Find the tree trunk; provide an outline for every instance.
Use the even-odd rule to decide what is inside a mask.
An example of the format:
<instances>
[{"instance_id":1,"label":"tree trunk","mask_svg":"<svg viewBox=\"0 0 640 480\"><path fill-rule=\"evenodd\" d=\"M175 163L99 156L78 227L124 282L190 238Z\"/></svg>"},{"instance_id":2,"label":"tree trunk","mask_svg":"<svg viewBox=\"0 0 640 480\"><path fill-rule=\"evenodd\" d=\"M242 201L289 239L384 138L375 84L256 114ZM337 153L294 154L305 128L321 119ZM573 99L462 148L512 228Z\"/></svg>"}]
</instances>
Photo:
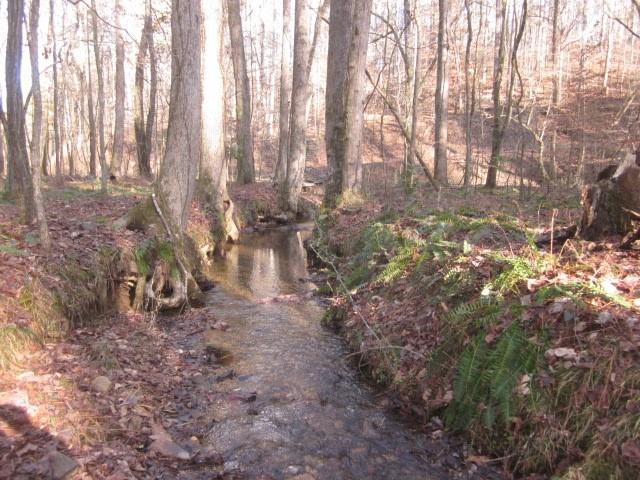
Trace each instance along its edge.
<instances>
[{"instance_id":1,"label":"tree trunk","mask_svg":"<svg viewBox=\"0 0 640 480\"><path fill-rule=\"evenodd\" d=\"M227 178L228 172L224 141L224 98L223 53L224 47L223 8L219 2L203 2L202 71L202 148L200 166L200 181L206 197L216 213L219 229L218 236L221 241L234 241L238 239L239 232L233 218L233 205L227 191Z\"/></svg>"},{"instance_id":2,"label":"tree trunk","mask_svg":"<svg viewBox=\"0 0 640 480\"><path fill-rule=\"evenodd\" d=\"M619 234L625 234L631 230L631 218L629 214L624 208L624 203L619 191L611 180L606 179L592 185L584 186L582 193L582 200L583 212L577 235L584 240L598 240L608 235Z\"/></svg>"},{"instance_id":3,"label":"tree trunk","mask_svg":"<svg viewBox=\"0 0 640 480\"><path fill-rule=\"evenodd\" d=\"M24 220L28 225L34 220L35 210L33 202L33 187L31 175L29 169L29 161L26 136L25 116L21 83L22 43L22 25L24 17L24 0L8 0L8 23L6 50L6 61L5 65L7 100L7 130L8 156L11 168L15 188L13 190L24 212Z\"/></svg>"},{"instance_id":4,"label":"tree trunk","mask_svg":"<svg viewBox=\"0 0 640 480\"><path fill-rule=\"evenodd\" d=\"M36 218L38 222L40 239L41 244L46 251L50 250L51 245L41 189L41 176L39 163L41 155L43 108L40 81L39 63L38 32L40 0L31 0L29 20L29 48L31 68L32 84L33 110L33 116L31 148L31 171L33 179L33 201L35 208Z\"/></svg>"},{"instance_id":5,"label":"tree trunk","mask_svg":"<svg viewBox=\"0 0 640 480\"><path fill-rule=\"evenodd\" d=\"M5 164L4 143L3 126L4 125L0 124L0 177L4 176L5 172Z\"/></svg>"},{"instance_id":6,"label":"tree trunk","mask_svg":"<svg viewBox=\"0 0 640 480\"><path fill-rule=\"evenodd\" d=\"M293 212L297 211L297 206L303 182L306 154L306 102L308 87L308 69L310 46L307 12L309 6L307 0L295 0L294 58L291 103L291 113L289 139L289 148L286 175L286 182L283 189L282 206Z\"/></svg>"},{"instance_id":7,"label":"tree trunk","mask_svg":"<svg viewBox=\"0 0 640 480\"><path fill-rule=\"evenodd\" d=\"M54 0L50 0L50 11L49 24L52 47L53 71L53 119L54 139L55 161L55 176L58 183L62 182L62 150L60 128L61 120L60 97L58 73L58 64L60 57L57 47L57 43L54 20L55 12Z\"/></svg>"},{"instance_id":8,"label":"tree trunk","mask_svg":"<svg viewBox=\"0 0 640 480\"><path fill-rule=\"evenodd\" d=\"M155 192L160 201L162 212L168 222L171 236L178 240L186 230L189 210L194 191L198 163L201 157L201 119L202 103L201 80L201 59L199 53L201 49L201 29L202 21L200 0L173 0L171 20L172 42L171 48L172 56L170 102L165 155L155 187Z\"/></svg>"},{"instance_id":9,"label":"tree trunk","mask_svg":"<svg viewBox=\"0 0 640 480\"><path fill-rule=\"evenodd\" d=\"M253 140L251 128L251 89L247 69L239 0L227 0L228 18L236 92L235 96L236 102L236 136L239 149L238 168L238 181L243 184L255 182L255 176L253 150Z\"/></svg>"},{"instance_id":10,"label":"tree trunk","mask_svg":"<svg viewBox=\"0 0 640 480\"><path fill-rule=\"evenodd\" d=\"M280 91L279 118L279 133L278 156L274 174L275 184L281 184L286 176L289 142L289 128L292 84L292 55L291 0L283 0L283 28L282 41L281 64Z\"/></svg>"},{"instance_id":11,"label":"tree trunk","mask_svg":"<svg viewBox=\"0 0 640 480\"><path fill-rule=\"evenodd\" d=\"M124 63L125 59L124 42L120 26L120 16L121 4L120 0L116 0L115 6L116 26L116 55L115 78L115 118L113 146L110 170L111 174L115 176L120 176L124 149L125 104L125 78Z\"/></svg>"},{"instance_id":12,"label":"tree trunk","mask_svg":"<svg viewBox=\"0 0 640 480\"><path fill-rule=\"evenodd\" d=\"M324 0L317 14L313 39L310 44L308 28L308 15L309 5L307 0L301 1L296 0L295 14L294 58L290 121L289 128L289 151L287 156L286 179L280 191L280 202L283 208L296 212L304 178L304 174L306 162L306 144L307 114L310 95L309 79L321 26L322 20L329 6L329 0Z\"/></svg>"},{"instance_id":13,"label":"tree trunk","mask_svg":"<svg viewBox=\"0 0 640 480\"><path fill-rule=\"evenodd\" d=\"M135 132L139 175L148 179L152 178L151 162L152 140L156 113L157 79L157 71L155 51L153 36L153 28L151 10L151 1L147 0L145 11L145 19L137 56L135 72L134 127ZM144 95L144 82L145 60L147 53L149 57L150 76L149 85L149 105L145 122Z\"/></svg>"},{"instance_id":14,"label":"tree trunk","mask_svg":"<svg viewBox=\"0 0 640 480\"><path fill-rule=\"evenodd\" d=\"M506 7L506 0L496 0L496 26L494 70L492 91L493 107L492 146L489 166L485 185L489 188L495 188L497 184L497 174L500 162L502 138L500 131L502 123L501 118L502 113L501 94L502 79L505 61L506 33L507 28Z\"/></svg>"},{"instance_id":15,"label":"tree trunk","mask_svg":"<svg viewBox=\"0 0 640 480\"><path fill-rule=\"evenodd\" d=\"M98 155L101 171L101 192L107 192L108 170L106 156L106 149L104 123L105 107L104 77L102 66L102 58L100 46L98 39L98 28L97 19L98 17L95 0L91 0L92 12L92 28L94 52L98 90L97 128L98 138Z\"/></svg>"},{"instance_id":16,"label":"tree trunk","mask_svg":"<svg viewBox=\"0 0 640 480\"><path fill-rule=\"evenodd\" d=\"M471 178L473 166L472 153L472 140L471 123L475 101L472 90L469 71L470 63L471 50L473 39L473 27L471 11L469 0L464 0L464 5L466 13L467 23L467 37L465 50L464 69L465 92L464 96L465 106L465 112L464 116L465 124L465 159L464 182L465 187L471 186Z\"/></svg>"},{"instance_id":17,"label":"tree trunk","mask_svg":"<svg viewBox=\"0 0 640 480\"><path fill-rule=\"evenodd\" d=\"M552 78L552 99L554 107L559 103L561 93L559 86L558 57L558 51L559 43L558 32L559 28L558 24L559 20L559 16L560 0L553 0L552 29L552 38L551 51L553 75Z\"/></svg>"},{"instance_id":18,"label":"tree trunk","mask_svg":"<svg viewBox=\"0 0 640 480\"><path fill-rule=\"evenodd\" d=\"M448 180L447 144L448 142L448 100L449 90L448 79L449 75L448 70L448 50L449 50L447 29L448 27L448 20L449 0L438 0L439 10L438 38L437 47L437 82L435 98L435 120L434 131L435 135L434 156L434 171L435 179L446 185Z\"/></svg>"},{"instance_id":19,"label":"tree trunk","mask_svg":"<svg viewBox=\"0 0 640 480\"><path fill-rule=\"evenodd\" d=\"M94 102L93 93L93 86L91 66L91 51L89 42L87 42L87 77L88 81L87 88L87 103L89 127L89 145L90 149L89 172L91 176L95 178L97 174L96 159L97 161L97 139ZM89 18L87 13L86 26L87 34L88 36L90 30L89 25Z\"/></svg>"},{"instance_id":20,"label":"tree trunk","mask_svg":"<svg viewBox=\"0 0 640 480\"><path fill-rule=\"evenodd\" d=\"M73 161L72 156L65 141L67 136L66 121L66 82L65 55L63 50L69 51L69 47L63 43L58 52L59 76L58 95L59 103L59 128L60 150L60 166L61 172L64 176L65 159L67 161L69 176L73 175ZM66 8L63 8L62 21L62 28L63 36L66 29Z\"/></svg>"},{"instance_id":21,"label":"tree trunk","mask_svg":"<svg viewBox=\"0 0 640 480\"><path fill-rule=\"evenodd\" d=\"M420 27L417 20L414 27L415 35L415 55L413 73L414 71L413 91L413 95L410 103L412 107L411 112L410 136L407 163L408 168L405 169L405 187L409 189L413 188L413 167L415 164L417 148L418 112L420 89L420 83L418 80L421 62L421 50ZM416 3L416 18L418 7Z\"/></svg>"},{"instance_id":22,"label":"tree trunk","mask_svg":"<svg viewBox=\"0 0 640 480\"><path fill-rule=\"evenodd\" d=\"M418 81L418 77L415 73L415 62L412 63L410 53L412 41L415 46L415 41L419 40L413 27L414 23L417 31L417 17L414 10L417 9L417 0L404 0L402 13L404 30L403 41L404 48L401 52L404 68L403 96L404 110L403 123L411 130L413 121L414 113L418 105L413 103L414 95ZM404 144L403 171L405 186L410 188L414 180L414 157L412 156L411 141L405 140ZM415 138L412 131L409 129L409 138ZM415 59L417 52L414 52L414 59Z\"/></svg>"},{"instance_id":23,"label":"tree trunk","mask_svg":"<svg viewBox=\"0 0 640 480\"><path fill-rule=\"evenodd\" d=\"M361 186L361 145L363 125L364 77L372 0L345 0L332 5L330 18L326 97L326 149L331 178L325 194L325 203L329 206L335 206L338 196L350 190L359 190Z\"/></svg>"}]
</instances>

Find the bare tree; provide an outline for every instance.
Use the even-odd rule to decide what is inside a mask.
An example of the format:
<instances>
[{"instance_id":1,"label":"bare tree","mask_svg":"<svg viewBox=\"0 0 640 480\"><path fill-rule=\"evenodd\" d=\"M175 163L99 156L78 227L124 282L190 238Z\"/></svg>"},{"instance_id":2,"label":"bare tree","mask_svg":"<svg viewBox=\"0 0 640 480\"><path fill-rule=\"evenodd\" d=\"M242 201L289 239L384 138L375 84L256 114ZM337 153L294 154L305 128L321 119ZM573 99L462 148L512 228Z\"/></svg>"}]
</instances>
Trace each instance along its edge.
<instances>
[{"instance_id":1,"label":"bare tree","mask_svg":"<svg viewBox=\"0 0 640 480\"><path fill-rule=\"evenodd\" d=\"M280 78L279 126L278 158L276 163L274 179L279 184L283 182L286 176L289 142L289 128L292 82L292 47L293 43L291 34L292 30L291 25L291 0L283 0L283 23Z\"/></svg>"},{"instance_id":2,"label":"bare tree","mask_svg":"<svg viewBox=\"0 0 640 480\"><path fill-rule=\"evenodd\" d=\"M236 136L239 149L238 170L238 181L243 184L255 182L255 172L253 150L253 137L251 127L251 90L247 68L239 0L227 0L228 18L236 92L235 98L236 102Z\"/></svg>"},{"instance_id":3,"label":"bare tree","mask_svg":"<svg viewBox=\"0 0 640 480\"><path fill-rule=\"evenodd\" d=\"M55 161L55 177L58 182L62 182L62 150L61 127L62 120L60 92L60 84L58 76L58 72L60 57L60 53L57 47L57 38L54 21L55 15L55 5L54 0L50 0L49 23L50 34L52 45L53 69L53 119L54 139Z\"/></svg>"},{"instance_id":4,"label":"bare tree","mask_svg":"<svg viewBox=\"0 0 640 480\"><path fill-rule=\"evenodd\" d=\"M120 0L115 0L116 31L115 29L116 54L115 81L115 111L114 134L112 154L110 169L111 174L117 176L121 175L121 168L124 150L125 105L125 76L124 63L125 59L124 40L122 34L120 16L121 18L121 4Z\"/></svg>"},{"instance_id":5,"label":"bare tree","mask_svg":"<svg viewBox=\"0 0 640 480\"><path fill-rule=\"evenodd\" d=\"M325 102L326 114L326 149L331 178L325 194L325 203L330 206L334 206L339 195L347 191L360 189L362 177L361 166L361 145L363 125L364 79L372 1L368 0L356 1L350 0L333 3L330 16L326 98Z\"/></svg>"},{"instance_id":6,"label":"bare tree","mask_svg":"<svg viewBox=\"0 0 640 480\"><path fill-rule=\"evenodd\" d=\"M3 176L5 173L5 161L4 146L4 142L3 125L0 121L0 176Z\"/></svg>"},{"instance_id":7,"label":"bare tree","mask_svg":"<svg viewBox=\"0 0 640 480\"><path fill-rule=\"evenodd\" d=\"M210 203L216 213L220 230L218 233L221 240L237 241L239 233L233 217L233 206L227 190L228 170L224 141L224 115L223 36L223 8L220 2L203 2L202 67L202 146L200 166L200 182L206 198Z\"/></svg>"},{"instance_id":8,"label":"bare tree","mask_svg":"<svg viewBox=\"0 0 640 480\"><path fill-rule=\"evenodd\" d=\"M102 58L100 44L98 37L98 14L95 0L91 0L92 14L92 27L94 54L96 67L96 72L98 88L97 128L98 138L98 154L101 170L101 192L107 192L108 170L106 156L105 129L104 125L105 105L104 78L102 63Z\"/></svg>"},{"instance_id":9,"label":"bare tree","mask_svg":"<svg viewBox=\"0 0 640 480\"><path fill-rule=\"evenodd\" d=\"M286 181L282 189L283 207L296 211L304 175L306 148L306 102L308 87L308 69L310 46L307 15L309 7L308 0L295 0L295 9L294 57L291 104L291 113L289 137L289 151L287 161Z\"/></svg>"},{"instance_id":10,"label":"bare tree","mask_svg":"<svg viewBox=\"0 0 640 480\"><path fill-rule=\"evenodd\" d=\"M485 184L487 188L495 188L497 184L497 174L500 162L502 138L501 132L502 128L502 123L501 119L502 113L501 93L502 81L505 59L507 27L507 19L506 10L507 4L506 0L496 0L496 19L495 54L492 92L493 104L493 119L491 156Z\"/></svg>"},{"instance_id":11,"label":"bare tree","mask_svg":"<svg viewBox=\"0 0 640 480\"><path fill-rule=\"evenodd\" d=\"M434 169L435 179L446 185L448 182L448 167L447 156L448 130L447 126L448 120L448 97L449 93L448 52L449 48L448 41L448 22L449 0L438 0L439 12L437 51L437 74L435 100L435 120L434 131L435 135L434 156Z\"/></svg>"},{"instance_id":12,"label":"bare tree","mask_svg":"<svg viewBox=\"0 0 640 480\"><path fill-rule=\"evenodd\" d=\"M43 114L42 97L40 83L38 39L38 32L40 0L31 0L29 19L29 48L31 69L32 85L31 90L33 101L33 115L31 149L31 172L33 180L33 201L35 209L36 217L39 227L40 242L44 249L48 251L51 245L41 189L41 177L40 166Z\"/></svg>"},{"instance_id":13,"label":"bare tree","mask_svg":"<svg viewBox=\"0 0 640 480\"><path fill-rule=\"evenodd\" d=\"M295 11L294 58L290 121L289 128L289 149L287 157L286 180L281 189L281 205L291 211L297 211L299 198L302 188L306 163L306 144L307 114L310 91L309 79L322 20L329 6L329 0L324 0L316 16L315 29L313 39L310 43L308 28L308 18L309 4L307 0L296 0Z\"/></svg>"},{"instance_id":14,"label":"bare tree","mask_svg":"<svg viewBox=\"0 0 640 480\"><path fill-rule=\"evenodd\" d=\"M465 85L464 89L465 109L465 157L464 186L468 188L471 184L471 178L473 166L472 157L472 140L471 121L473 117L475 102L475 90L471 84L470 72L471 50L473 39L473 24L470 4L470 0L464 0L464 5L466 13L467 25L467 36L465 49L464 70L464 77Z\"/></svg>"},{"instance_id":15,"label":"bare tree","mask_svg":"<svg viewBox=\"0 0 640 480\"><path fill-rule=\"evenodd\" d=\"M517 57L519 48L525 29L527 18L528 3L527 0L523 0L522 17L518 26L517 22L517 18L515 19L517 31L515 36L514 36L510 59L510 78L507 91L504 110L498 108L494 113L494 121L492 135L492 146L491 157L486 184L487 188L495 188L497 181L497 173L500 163L504 135L510 122L513 105L512 98L518 70L517 63ZM496 91L495 75L494 78L494 109L500 105L500 91L499 84ZM498 56L504 57L505 44L504 31L500 35L501 38ZM505 19L503 22L503 31L506 30L506 14L503 13ZM504 59L498 58L496 62L502 64L504 63ZM498 69L502 70L505 66L501 65ZM502 72L499 73L501 78Z\"/></svg>"},{"instance_id":16,"label":"bare tree","mask_svg":"<svg viewBox=\"0 0 640 480\"><path fill-rule=\"evenodd\" d=\"M201 115L202 103L201 80L201 56L193 54L201 50L201 28L202 20L199 0L172 0L171 26L172 36L171 48L172 52L170 107L165 154L155 188L156 194L160 200L162 210L167 219L172 236L180 236L186 229L189 209L194 190L198 163L201 157Z\"/></svg>"},{"instance_id":17,"label":"bare tree","mask_svg":"<svg viewBox=\"0 0 640 480\"><path fill-rule=\"evenodd\" d=\"M89 167L89 172L91 176L95 177L97 174L96 159L97 161L97 137L93 91L93 87L91 63L91 51L89 42L87 42L87 76L88 80L87 89L87 105L88 113L90 154ZM86 25L87 35L90 31L89 24L89 16L87 13Z\"/></svg>"},{"instance_id":18,"label":"bare tree","mask_svg":"<svg viewBox=\"0 0 640 480\"><path fill-rule=\"evenodd\" d=\"M201 62L202 4L200 0L172 0L171 21L171 81L167 135L165 153L152 196L152 202L161 219L173 247L174 257L180 272L180 279L162 277L159 281L162 285L170 285L171 295L167 298L159 298L155 293L152 282L148 282L145 291L148 298L155 299L159 309L176 308L184 305L188 300L190 294L199 291L187 266L184 239L192 199L194 194L197 171L201 157L202 139L202 91Z\"/></svg>"},{"instance_id":19,"label":"bare tree","mask_svg":"<svg viewBox=\"0 0 640 480\"><path fill-rule=\"evenodd\" d=\"M151 155L153 146L152 139L155 124L157 104L157 88L158 83L155 47L154 43L151 4L151 0L147 0L145 6L145 18L138 51L135 70L135 90L134 109L135 113L134 124L139 174L148 179L152 178L151 163ZM145 70L145 61L147 54L149 58L150 77L149 82L149 103L145 118L144 98Z\"/></svg>"},{"instance_id":20,"label":"bare tree","mask_svg":"<svg viewBox=\"0 0 640 480\"><path fill-rule=\"evenodd\" d=\"M35 208L33 202L33 187L31 175L29 169L29 160L27 146L25 116L21 83L22 47L22 26L24 18L24 0L8 0L8 22L5 71L6 78L7 106L6 132L8 147L8 156L11 167L12 180L14 184L11 188L23 209L25 222L29 224L33 221L35 214Z\"/></svg>"}]
</instances>

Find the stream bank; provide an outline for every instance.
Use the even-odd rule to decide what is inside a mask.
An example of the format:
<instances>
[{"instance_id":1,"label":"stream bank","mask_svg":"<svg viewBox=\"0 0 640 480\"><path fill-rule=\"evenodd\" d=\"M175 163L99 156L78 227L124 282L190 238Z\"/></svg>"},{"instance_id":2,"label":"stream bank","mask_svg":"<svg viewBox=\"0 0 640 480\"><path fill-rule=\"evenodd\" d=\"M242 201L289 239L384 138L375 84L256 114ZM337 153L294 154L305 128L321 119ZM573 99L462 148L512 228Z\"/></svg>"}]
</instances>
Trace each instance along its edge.
<instances>
[{"instance_id":1,"label":"stream bank","mask_svg":"<svg viewBox=\"0 0 640 480\"><path fill-rule=\"evenodd\" d=\"M46 258L29 242L30 230L13 224L11 215L2 219L2 234L8 246L1 256L16 278L32 278L31 284L4 282L3 295L10 291L5 328L19 327L33 332L10 360L12 368L0 375L0 479L65 478L275 478L426 478L494 478L487 470L466 463L462 446L443 438L441 429L424 438L385 413L385 403L358 381L340 338L318 326L323 311L312 297L305 265L301 234L288 228L246 235L246 239L227 250L226 259L212 270L217 286L205 296L205 307L173 316L111 310L123 284L117 279L122 252L134 250L148 239L143 232L123 229L121 219L146 193L146 187L122 187L117 196L105 197L80 187L51 192L51 228L57 250ZM61 319L57 330L39 332L35 326L51 319ZM65 285L70 296L55 295L57 285ZM126 286L125 304L131 305L131 286ZM31 288L38 282L43 291ZM59 266L52 271L42 266Z\"/></svg>"},{"instance_id":2,"label":"stream bank","mask_svg":"<svg viewBox=\"0 0 640 480\"><path fill-rule=\"evenodd\" d=\"M638 402L640 387L640 303L639 250L617 251L618 239L596 243L574 241L553 246L536 247L533 237L552 225L572 224L580 211L577 207L550 208L548 202L522 202L511 192L449 192L440 195L421 193L402 204L379 205L360 202L323 214L310 251L329 279L319 290L334 303L323 321L341 331L358 357L361 370L390 396L395 407L418 423L427 423L435 417L444 419L446 429L461 433L478 452L473 461L498 463L511 474L528 478L599 479L636 479L640 473L640 406Z\"/></svg>"}]
</instances>

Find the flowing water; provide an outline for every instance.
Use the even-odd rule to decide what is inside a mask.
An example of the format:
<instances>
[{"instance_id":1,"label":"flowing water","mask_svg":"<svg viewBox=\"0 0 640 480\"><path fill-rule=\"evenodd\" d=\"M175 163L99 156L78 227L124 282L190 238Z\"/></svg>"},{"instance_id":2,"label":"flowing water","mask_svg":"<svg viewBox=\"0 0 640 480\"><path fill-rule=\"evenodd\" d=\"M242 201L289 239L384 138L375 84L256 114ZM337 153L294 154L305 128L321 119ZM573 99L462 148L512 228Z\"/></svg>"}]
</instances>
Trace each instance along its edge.
<instances>
[{"instance_id":1,"label":"flowing water","mask_svg":"<svg viewBox=\"0 0 640 480\"><path fill-rule=\"evenodd\" d=\"M304 230L278 230L245 235L241 243L229 249L225 261L219 263L214 274L217 285L208 295L207 307L217 319L230 325L226 331L212 330L204 335L210 350L221 364L218 370L223 373L213 387L215 395L208 417L205 438L224 458L226 471L236 471L241 478L358 479L433 479L467 477L467 473L455 475L445 465L455 458L442 441L428 440L426 435L414 432L377 406L374 395L359 379L347 357L348 353L340 338L320 325L323 309L311 295L303 239L311 233Z\"/></svg>"}]
</instances>

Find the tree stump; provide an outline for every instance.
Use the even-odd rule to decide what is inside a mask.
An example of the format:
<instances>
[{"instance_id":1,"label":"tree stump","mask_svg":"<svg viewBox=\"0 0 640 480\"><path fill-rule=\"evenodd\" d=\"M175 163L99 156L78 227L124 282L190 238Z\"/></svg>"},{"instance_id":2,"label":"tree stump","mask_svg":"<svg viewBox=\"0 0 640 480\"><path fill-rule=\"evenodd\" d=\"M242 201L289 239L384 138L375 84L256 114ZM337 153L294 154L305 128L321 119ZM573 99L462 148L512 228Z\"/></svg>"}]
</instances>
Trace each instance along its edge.
<instances>
[{"instance_id":1,"label":"tree stump","mask_svg":"<svg viewBox=\"0 0 640 480\"><path fill-rule=\"evenodd\" d=\"M619 188L609 178L583 188L582 197L583 213L578 232L579 237L586 240L598 240L608 235L625 234L631 230L631 218L629 214L624 208L624 202Z\"/></svg>"}]
</instances>

